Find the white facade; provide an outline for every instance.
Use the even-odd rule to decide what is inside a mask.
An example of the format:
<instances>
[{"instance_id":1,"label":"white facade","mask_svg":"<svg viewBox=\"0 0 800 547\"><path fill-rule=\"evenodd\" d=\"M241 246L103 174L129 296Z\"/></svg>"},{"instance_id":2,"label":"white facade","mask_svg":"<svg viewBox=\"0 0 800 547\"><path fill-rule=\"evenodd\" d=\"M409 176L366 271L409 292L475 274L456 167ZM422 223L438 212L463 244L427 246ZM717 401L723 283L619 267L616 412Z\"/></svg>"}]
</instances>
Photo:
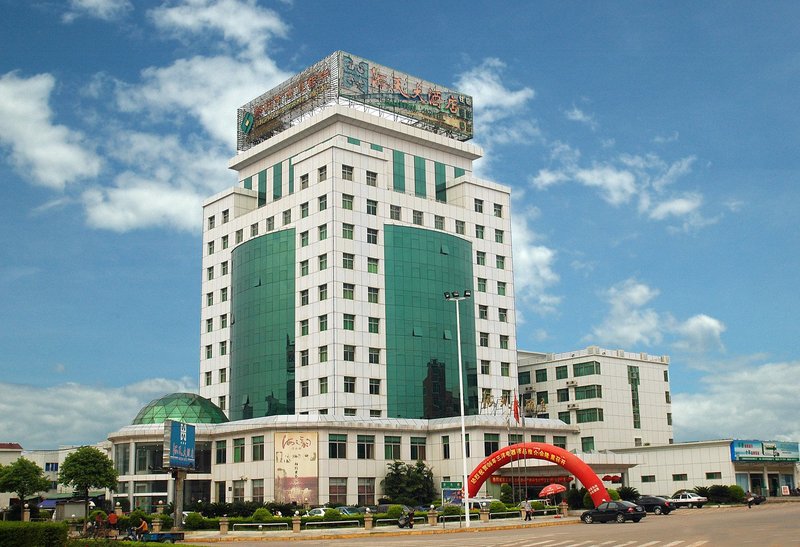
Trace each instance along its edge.
<instances>
[{"instance_id":1,"label":"white facade","mask_svg":"<svg viewBox=\"0 0 800 547\"><path fill-rule=\"evenodd\" d=\"M591 346L584 350L554 354L520 351L518 365L521 376L519 389L521 394L539 404L534 411L537 415L560 419L580 427L580 445L565 447L586 452L672 443L673 436L669 376L669 357L607 349Z\"/></svg>"}]
</instances>

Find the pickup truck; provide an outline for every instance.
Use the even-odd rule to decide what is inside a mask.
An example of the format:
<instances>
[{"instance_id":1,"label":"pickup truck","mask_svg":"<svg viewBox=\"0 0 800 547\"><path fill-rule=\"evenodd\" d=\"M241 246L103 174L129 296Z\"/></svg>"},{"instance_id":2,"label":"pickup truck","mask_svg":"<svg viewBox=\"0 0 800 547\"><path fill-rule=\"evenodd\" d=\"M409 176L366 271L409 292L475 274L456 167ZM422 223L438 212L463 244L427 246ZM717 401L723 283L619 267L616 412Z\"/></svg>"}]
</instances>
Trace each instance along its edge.
<instances>
[{"instance_id":1,"label":"pickup truck","mask_svg":"<svg viewBox=\"0 0 800 547\"><path fill-rule=\"evenodd\" d=\"M708 499L693 492L682 492L667 500L671 505L677 508L684 507L692 508L694 507L701 508L704 504L708 503Z\"/></svg>"}]
</instances>

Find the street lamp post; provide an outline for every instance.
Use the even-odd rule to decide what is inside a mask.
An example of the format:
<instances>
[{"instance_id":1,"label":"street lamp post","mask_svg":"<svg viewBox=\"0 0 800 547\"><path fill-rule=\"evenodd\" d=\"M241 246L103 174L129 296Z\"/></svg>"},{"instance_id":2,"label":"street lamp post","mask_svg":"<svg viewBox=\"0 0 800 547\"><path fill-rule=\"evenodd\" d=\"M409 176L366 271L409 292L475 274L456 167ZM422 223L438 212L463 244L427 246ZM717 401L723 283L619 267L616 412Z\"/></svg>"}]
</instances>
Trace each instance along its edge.
<instances>
[{"instance_id":1,"label":"street lamp post","mask_svg":"<svg viewBox=\"0 0 800 547\"><path fill-rule=\"evenodd\" d=\"M456 305L456 331L459 379L460 403L461 433L463 475L462 480L462 496L465 513L465 523L466 527L470 527L469 499L468 483L467 451L466 444L465 421L465 407L464 403L465 397L463 378L463 369L460 336L460 311L459 302L471 297L471 290L464 290L463 295L456 291L444 293L445 300L454 301Z\"/></svg>"}]
</instances>

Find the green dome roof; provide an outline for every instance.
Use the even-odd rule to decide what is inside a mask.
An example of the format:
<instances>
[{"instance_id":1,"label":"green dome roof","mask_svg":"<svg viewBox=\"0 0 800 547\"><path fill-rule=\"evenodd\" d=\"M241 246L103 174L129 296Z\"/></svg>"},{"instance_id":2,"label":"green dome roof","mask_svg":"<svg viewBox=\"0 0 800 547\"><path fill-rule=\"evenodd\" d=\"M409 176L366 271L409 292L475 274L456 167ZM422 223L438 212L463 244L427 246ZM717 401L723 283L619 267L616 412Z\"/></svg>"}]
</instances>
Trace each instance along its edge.
<instances>
[{"instance_id":1,"label":"green dome roof","mask_svg":"<svg viewBox=\"0 0 800 547\"><path fill-rule=\"evenodd\" d=\"M159 424L168 419L194 424L201 423L224 423L229 421L223 411L210 401L196 394L188 393L173 393L152 401L142 408L132 422L133 425L144 424Z\"/></svg>"}]
</instances>

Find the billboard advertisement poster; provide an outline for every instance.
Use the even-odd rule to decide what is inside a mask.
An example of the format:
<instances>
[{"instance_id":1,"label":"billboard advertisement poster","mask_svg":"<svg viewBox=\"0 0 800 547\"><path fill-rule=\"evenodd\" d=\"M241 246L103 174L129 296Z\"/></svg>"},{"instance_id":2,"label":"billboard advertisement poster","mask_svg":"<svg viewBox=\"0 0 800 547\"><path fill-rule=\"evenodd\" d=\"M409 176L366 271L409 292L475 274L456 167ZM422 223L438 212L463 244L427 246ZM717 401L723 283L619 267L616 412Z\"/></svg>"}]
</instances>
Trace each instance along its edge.
<instances>
[{"instance_id":1,"label":"billboard advertisement poster","mask_svg":"<svg viewBox=\"0 0 800 547\"><path fill-rule=\"evenodd\" d=\"M165 420L164 425L165 430L164 434L163 465L165 469L169 468L176 469L193 469L195 466L195 427L194 425L172 420Z\"/></svg>"},{"instance_id":2,"label":"billboard advertisement poster","mask_svg":"<svg viewBox=\"0 0 800 547\"><path fill-rule=\"evenodd\" d=\"M442 505L459 505L463 504L463 490L461 481L441 481L442 501Z\"/></svg>"},{"instance_id":3,"label":"billboard advertisement poster","mask_svg":"<svg viewBox=\"0 0 800 547\"><path fill-rule=\"evenodd\" d=\"M796 462L800 461L800 454L799 443L795 442L775 441L745 440L735 440L731 442L731 455L732 461L781 461Z\"/></svg>"},{"instance_id":4,"label":"billboard advertisement poster","mask_svg":"<svg viewBox=\"0 0 800 547\"><path fill-rule=\"evenodd\" d=\"M275 489L275 501L281 503L290 503L294 502L302 506L318 504L319 493L318 482L318 434L314 432L276 432L274 439Z\"/></svg>"}]
</instances>

